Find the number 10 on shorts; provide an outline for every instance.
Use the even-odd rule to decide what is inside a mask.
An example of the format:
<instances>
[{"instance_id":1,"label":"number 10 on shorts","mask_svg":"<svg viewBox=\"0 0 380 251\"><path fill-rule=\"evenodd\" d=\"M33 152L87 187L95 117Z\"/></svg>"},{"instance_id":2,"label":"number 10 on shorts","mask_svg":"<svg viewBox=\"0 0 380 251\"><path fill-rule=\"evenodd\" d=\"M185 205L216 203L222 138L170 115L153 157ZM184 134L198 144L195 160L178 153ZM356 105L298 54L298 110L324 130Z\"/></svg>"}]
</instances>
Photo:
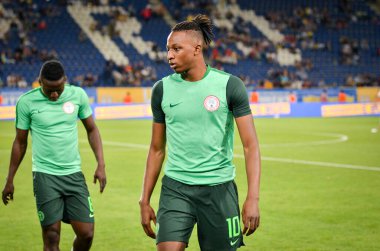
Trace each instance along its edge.
<instances>
[{"instance_id":1,"label":"number 10 on shorts","mask_svg":"<svg viewBox=\"0 0 380 251\"><path fill-rule=\"evenodd\" d=\"M238 216L234 216L236 217L228 218L226 220L228 225L229 237L229 238L233 238L239 236L241 231L240 225L240 221Z\"/></svg>"}]
</instances>

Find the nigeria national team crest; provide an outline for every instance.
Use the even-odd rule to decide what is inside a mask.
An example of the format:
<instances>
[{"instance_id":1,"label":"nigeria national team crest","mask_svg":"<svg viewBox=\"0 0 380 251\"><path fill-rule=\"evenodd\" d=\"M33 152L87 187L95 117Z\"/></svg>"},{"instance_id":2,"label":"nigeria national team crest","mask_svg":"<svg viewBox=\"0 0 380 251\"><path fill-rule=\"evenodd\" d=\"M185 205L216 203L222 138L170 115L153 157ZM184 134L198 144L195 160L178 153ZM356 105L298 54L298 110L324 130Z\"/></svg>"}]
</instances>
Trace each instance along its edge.
<instances>
[{"instance_id":1,"label":"nigeria national team crest","mask_svg":"<svg viewBox=\"0 0 380 251\"><path fill-rule=\"evenodd\" d=\"M219 106L220 106L220 102L219 100L216 96L210 95L211 96L207 96L204 101L204 106L208 111L212 112L218 110Z\"/></svg>"},{"instance_id":2,"label":"nigeria national team crest","mask_svg":"<svg viewBox=\"0 0 380 251\"><path fill-rule=\"evenodd\" d=\"M69 102L65 102L63 105L63 111L68 114L72 114L74 112L75 108L74 104L72 102L68 101Z\"/></svg>"}]
</instances>

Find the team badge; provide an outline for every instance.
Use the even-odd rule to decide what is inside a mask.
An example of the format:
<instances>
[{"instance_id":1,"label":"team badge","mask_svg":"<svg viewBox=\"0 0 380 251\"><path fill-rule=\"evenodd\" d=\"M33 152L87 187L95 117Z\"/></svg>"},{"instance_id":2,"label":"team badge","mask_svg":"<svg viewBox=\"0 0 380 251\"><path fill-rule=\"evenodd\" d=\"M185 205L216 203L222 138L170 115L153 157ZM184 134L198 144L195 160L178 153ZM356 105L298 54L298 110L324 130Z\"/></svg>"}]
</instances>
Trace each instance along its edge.
<instances>
[{"instance_id":1,"label":"team badge","mask_svg":"<svg viewBox=\"0 0 380 251\"><path fill-rule=\"evenodd\" d=\"M68 114L72 114L74 112L75 108L74 104L71 102L69 101L63 104L63 111Z\"/></svg>"},{"instance_id":2,"label":"team badge","mask_svg":"<svg viewBox=\"0 0 380 251\"><path fill-rule=\"evenodd\" d=\"M218 98L216 96L210 95L211 96L207 96L204 101L204 106L206 109L207 110L211 112L218 110L219 106L220 106L220 102Z\"/></svg>"}]
</instances>

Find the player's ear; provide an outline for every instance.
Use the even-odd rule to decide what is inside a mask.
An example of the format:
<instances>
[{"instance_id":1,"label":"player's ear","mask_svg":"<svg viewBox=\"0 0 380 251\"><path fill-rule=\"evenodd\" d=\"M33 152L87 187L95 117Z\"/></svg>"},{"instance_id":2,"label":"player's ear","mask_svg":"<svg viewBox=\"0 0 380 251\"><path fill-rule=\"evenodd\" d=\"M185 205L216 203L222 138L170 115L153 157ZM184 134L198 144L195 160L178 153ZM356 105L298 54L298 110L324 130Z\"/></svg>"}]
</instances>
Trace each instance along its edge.
<instances>
[{"instance_id":1,"label":"player's ear","mask_svg":"<svg viewBox=\"0 0 380 251\"><path fill-rule=\"evenodd\" d=\"M198 54L202 53L202 46L199 44L195 46L195 48L194 55L198 55Z\"/></svg>"}]
</instances>

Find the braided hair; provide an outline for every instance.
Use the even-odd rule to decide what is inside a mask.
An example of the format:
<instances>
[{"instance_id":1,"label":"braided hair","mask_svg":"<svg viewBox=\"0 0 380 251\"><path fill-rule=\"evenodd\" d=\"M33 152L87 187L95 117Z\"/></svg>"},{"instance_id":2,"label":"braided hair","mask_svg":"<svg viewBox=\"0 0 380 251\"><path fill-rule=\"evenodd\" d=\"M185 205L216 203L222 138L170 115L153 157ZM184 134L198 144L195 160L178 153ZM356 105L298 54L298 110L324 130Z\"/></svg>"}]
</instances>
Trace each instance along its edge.
<instances>
[{"instance_id":1,"label":"braided hair","mask_svg":"<svg viewBox=\"0 0 380 251\"><path fill-rule=\"evenodd\" d=\"M212 31L213 26L211 21L208 16L201 14L199 14L195 16L193 20L189 21L184 21L177 24L172 28L172 32L181 31L193 30L201 33L204 41L205 45L209 45L214 37L214 35Z\"/></svg>"}]
</instances>

